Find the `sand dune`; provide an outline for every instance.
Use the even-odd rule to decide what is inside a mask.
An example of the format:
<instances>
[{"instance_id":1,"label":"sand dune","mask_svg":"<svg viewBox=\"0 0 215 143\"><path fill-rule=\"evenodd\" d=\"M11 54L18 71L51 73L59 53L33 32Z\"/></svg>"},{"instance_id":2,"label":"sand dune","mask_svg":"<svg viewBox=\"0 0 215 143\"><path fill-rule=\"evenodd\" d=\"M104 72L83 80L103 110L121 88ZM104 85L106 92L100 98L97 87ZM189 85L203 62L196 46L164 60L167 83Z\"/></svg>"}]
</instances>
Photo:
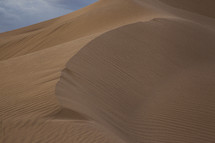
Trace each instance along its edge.
<instances>
[{"instance_id":1,"label":"sand dune","mask_svg":"<svg viewBox=\"0 0 215 143\"><path fill-rule=\"evenodd\" d=\"M166 0L101 0L89 6L64 16L27 27L0 34L0 142L5 143L52 143L56 142L73 143L163 143L171 142L176 143L194 143L198 142L209 143L215 142L215 99L214 95L215 73L214 63L215 59L215 25L213 1L209 0L199 2L179 0L172 1Z\"/></svg>"},{"instance_id":2,"label":"sand dune","mask_svg":"<svg viewBox=\"0 0 215 143\"><path fill-rule=\"evenodd\" d=\"M146 6L144 7L140 6L134 2L129 0L111 0L107 1L103 0L96 3L88 7L62 17L46 22L18 30L14 31L17 34L12 36L13 32L4 33L1 37L0 45L1 47L0 60L4 60L13 57L15 57L30 53L57 45L86 36L107 31L114 28L130 23L134 22L138 20L142 17L148 20L154 15L159 15L152 11Z\"/></svg>"},{"instance_id":3,"label":"sand dune","mask_svg":"<svg viewBox=\"0 0 215 143\"><path fill-rule=\"evenodd\" d=\"M214 41L215 33L199 26L188 22L175 19L155 19L149 22L141 22L122 27L107 33L95 39L71 59L63 73L61 79L57 87L57 95L61 104L67 108L73 109L90 117L110 128L114 132L122 136L124 140L132 142L205 142L213 142L215 138L215 126L211 124L215 118L214 114L215 110L213 103L215 99L213 96L215 91L213 87L215 83L215 70L214 66L215 43ZM198 139L197 135L202 135Z\"/></svg>"},{"instance_id":4,"label":"sand dune","mask_svg":"<svg viewBox=\"0 0 215 143\"><path fill-rule=\"evenodd\" d=\"M188 11L196 13L210 17L215 18L214 8L215 2L214 0L203 0L205 1L199 0L188 0L190 1L184 0L179 0L175 1L169 0L161 0L161 1L178 8L180 9L184 9Z\"/></svg>"}]
</instances>

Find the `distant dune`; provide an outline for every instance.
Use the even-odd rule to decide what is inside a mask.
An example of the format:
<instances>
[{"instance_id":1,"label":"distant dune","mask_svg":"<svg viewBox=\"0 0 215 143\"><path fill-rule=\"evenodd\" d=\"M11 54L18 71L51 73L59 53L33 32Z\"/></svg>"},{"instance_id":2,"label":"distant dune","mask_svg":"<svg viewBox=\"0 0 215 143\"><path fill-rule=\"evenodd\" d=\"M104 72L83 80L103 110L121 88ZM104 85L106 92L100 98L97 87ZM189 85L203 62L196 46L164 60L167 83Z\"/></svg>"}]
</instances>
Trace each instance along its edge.
<instances>
[{"instance_id":1,"label":"distant dune","mask_svg":"<svg viewBox=\"0 0 215 143\"><path fill-rule=\"evenodd\" d=\"M215 66L215 16L214 1L210 0L201 1L169 0L101 0L89 6L64 16L23 28L0 34L0 142L5 143L137 143L211 143L215 142Z\"/></svg>"},{"instance_id":2,"label":"distant dune","mask_svg":"<svg viewBox=\"0 0 215 143\"><path fill-rule=\"evenodd\" d=\"M192 12L203 15L213 18L215 18L215 14L214 9L215 1L213 0L203 0L205 1L199 0L174 0L176 1L172 0L160 0L163 2L170 5L180 9L182 9Z\"/></svg>"}]
</instances>

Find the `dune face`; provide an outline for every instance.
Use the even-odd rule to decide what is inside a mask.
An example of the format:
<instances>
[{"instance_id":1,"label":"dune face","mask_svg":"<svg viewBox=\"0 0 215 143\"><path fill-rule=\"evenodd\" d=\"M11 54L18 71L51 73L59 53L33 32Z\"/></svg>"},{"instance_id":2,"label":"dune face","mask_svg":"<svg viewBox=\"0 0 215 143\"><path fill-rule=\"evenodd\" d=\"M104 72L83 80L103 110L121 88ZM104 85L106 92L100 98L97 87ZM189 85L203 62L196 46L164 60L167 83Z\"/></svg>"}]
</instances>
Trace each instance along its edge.
<instances>
[{"instance_id":1,"label":"dune face","mask_svg":"<svg viewBox=\"0 0 215 143\"><path fill-rule=\"evenodd\" d=\"M215 91L214 87L215 83L215 31L214 2L210 0L201 1L169 0L101 0L89 6L64 16L27 27L0 34L0 143L61 143L169 143L210 143L215 142Z\"/></svg>"},{"instance_id":2,"label":"dune face","mask_svg":"<svg viewBox=\"0 0 215 143\"><path fill-rule=\"evenodd\" d=\"M215 112L215 106L212 105L215 100L213 94L215 91L213 87L215 83L215 70L214 66L215 43L213 39L215 33L199 26L188 22L175 19L155 19L148 22L141 22L125 26L106 33L97 38L87 45L67 63L67 67L63 72L60 81L57 86L57 95L61 104L67 108L75 110L92 118L99 122L104 124L109 129L130 142L175 142L214 142L215 132L212 132L215 128L213 123L215 116L210 114ZM197 138L200 133L201 138Z\"/></svg>"}]
</instances>

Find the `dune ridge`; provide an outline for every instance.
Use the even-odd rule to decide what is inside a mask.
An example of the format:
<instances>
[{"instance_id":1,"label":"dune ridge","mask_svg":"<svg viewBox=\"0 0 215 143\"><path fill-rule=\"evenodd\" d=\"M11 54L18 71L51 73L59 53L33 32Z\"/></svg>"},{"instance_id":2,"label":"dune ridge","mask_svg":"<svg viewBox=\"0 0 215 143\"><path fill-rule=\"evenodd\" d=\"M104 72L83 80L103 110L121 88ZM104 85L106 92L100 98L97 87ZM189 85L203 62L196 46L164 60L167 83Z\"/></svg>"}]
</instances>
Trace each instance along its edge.
<instances>
[{"instance_id":1,"label":"dune ridge","mask_svg":"<svg viewBox=\"0 0 215 143\"><path fill-rule=\"evenodd\" d=\"M55 19L32 26L18 30L14 31L14 33L19 33L12 37L8 36L12 32L4 33L1 37L2 41L0 41L1 51L0 60L4 60L12 57L16 57L47 48L77 39L83 37L98 33L104 32L128 23L128 24L136 21L142 17L148 19L152 17L151 15L155 14L154 12L147 8L140 6L132 0L108 0L110 1L101 0L90 6L82 9L75 12ZM29 30L35 27L38 29L36 30ZM24 32L29 31L31 32Z\"/></svg>"},{"instance_id":2,"label":"dune ridge","mask_svg":"<svg viewBox=\"0 0 215 143\"><path fill-rule=\"evenodd\" d=\"M0 34L0 142L5 143L56 143L62 142L67 143L163 143L171 142L178 143L194 143L199 142L210 143L215 141L215 111L214 100L215 70L214 66L215 44L215 23L213 6L214 2L209 0L199 2L179 0L172 1L166 0L99 0L98 2L64 16L16 30Z\"/></svg>"}]
</instances>

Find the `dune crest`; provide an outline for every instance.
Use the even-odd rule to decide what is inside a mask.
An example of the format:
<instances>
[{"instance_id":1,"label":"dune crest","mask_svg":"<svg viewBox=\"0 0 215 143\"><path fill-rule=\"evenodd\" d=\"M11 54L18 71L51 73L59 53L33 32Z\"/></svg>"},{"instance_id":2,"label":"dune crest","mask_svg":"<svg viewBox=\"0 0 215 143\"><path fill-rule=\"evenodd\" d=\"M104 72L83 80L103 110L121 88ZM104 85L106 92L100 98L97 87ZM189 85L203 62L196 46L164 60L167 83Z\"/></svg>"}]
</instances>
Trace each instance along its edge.
<instances>
[{"instance_id":1,"label":"dune crest","mask_svg":"<svg viewBox=\"0 0 215 143\"><path fill-rule=\"evenodd\" d=\"M152 11L146 6L144 7L139 5L135 2L131 0L111 0L107 1L105 0L101 0L87 7L70 14L48 21L31 26L10 32L3 33L0 37L1 38L0 45L1 49L0 60L5 60L9 58L20 56L30 53L48 48L83 37L98 33L102 33L111 29L127 24L137 21L141 18L145 19L149 19L155 15L156 13Z\"/></svg>"},{"instance_id":2,"label":"dune crest","mask_svg":"<svg viewBox=\"0 0 215 143\"><path fill-rule=\"evenodd\" d=\"M215 142L215 99L214 95L215 75L215 40L215 24L213 4L212 0L199 1L171 0L100 0L95 3L72 13L47 21L12 31L0 34L0 142L5 143L116 143L194 143L198 142L207 143Z\"/></svg>"}]
</instances>

